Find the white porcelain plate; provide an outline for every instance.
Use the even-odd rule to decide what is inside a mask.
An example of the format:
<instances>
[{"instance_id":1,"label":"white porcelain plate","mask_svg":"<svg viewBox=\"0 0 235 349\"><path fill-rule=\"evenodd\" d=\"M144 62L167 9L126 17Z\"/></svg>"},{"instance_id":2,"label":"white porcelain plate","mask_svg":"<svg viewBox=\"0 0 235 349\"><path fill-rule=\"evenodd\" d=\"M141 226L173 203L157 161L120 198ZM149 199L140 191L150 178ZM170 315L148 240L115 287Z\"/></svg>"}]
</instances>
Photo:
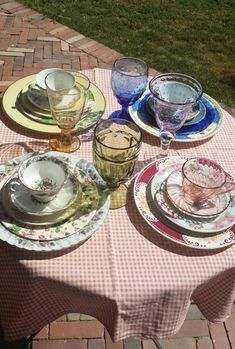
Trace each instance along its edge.
<instances>
[{"instance_id":1,"label":"white porcelain plate","mask_svg":"<svg viewBox=\"0 0 235 349\"><path fill-rule=\"evenodd\" d=\"M84 160L69 154L65 156L58 152L52 152L47 153L59 156L65 161L70 161L76 167L76 171L79 171L81 178L83 197L79 207L74 203L76 207L75 213L69 219L57 224L50 220L49 225L45 226L28 226L23 223L27 216L31 221L33 217L28 216L19 211L15 210L21 218L21 223L18 219L10 218L0 204L0 215L1 219L0 230L0 239L20 248L37 251L48 251L64 249L80 243L89 238L99 227L102 224L108 213L110 202L110 197L105 190L105 183L101 178L93 165ZM12 175L12 171L16 171L18 164L32 154L13 159L15 160L0 166L0 186L4 188L4 184Z\"/></svg>"},{"instance_id":2,"label":"white porcelain plate","mask_svg":"<svg viewBox=\"0 0 235 349\"><path fill-rule=\"evenodd\" d=\"M184 214L176 213L176 208L171 211L171 215L167 216L162 209L159 209L153 201L152 196L155 196L156 191L160 189L161 185L171 172L178 170L181 165L185 162L186 158L175 156L158 160L149 164L141 171L136 179L134 186L134 197L136 205L141 215L152 228L167 238L182 245L200 249L216 249L225 247L235 243L235 225L233 226L235 219L235 203L231 202L229 208L220 216L212 221L198 220L191 219ZM223 227L221 230L221 224ZM224 230L221 232L217 231Z\"/></svg>"}]
</instances>

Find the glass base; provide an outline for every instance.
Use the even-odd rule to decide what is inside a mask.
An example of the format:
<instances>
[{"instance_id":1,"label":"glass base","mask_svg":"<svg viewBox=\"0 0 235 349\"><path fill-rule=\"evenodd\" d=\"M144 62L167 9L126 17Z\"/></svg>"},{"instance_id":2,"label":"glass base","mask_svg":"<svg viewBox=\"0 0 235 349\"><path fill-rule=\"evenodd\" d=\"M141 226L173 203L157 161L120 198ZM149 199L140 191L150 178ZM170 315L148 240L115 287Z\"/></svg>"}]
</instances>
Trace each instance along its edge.
<instances>
[{"instance_id":1,"label":"glass base","mask_svg":"<svg viewBox=\"0 0 235 349\"><path fill-rule=\"evenodd\" d=\"M110 114L109 119L114 118L123 119L129 121L133 121L130 115L127 113L124 114L122 111L123 110L118 110L114 111L114 112Z\"/></svg>"},{"instance_id":2,"label":"glass base","mask_svg":"<svg viewBox=\"0 0 235 349\"><path fill-rule=\"evenodd\" d=\"M71 139L71 143L69 144L64 145L61 141L60 137L56 138L51 138L49 142L50 145L53 150L59 151L67 153L70 153L76 151L80 146L80 141L77 136L72 136Z\"/></svg>"},{"instance_id":3,"label":"glass base","mask_svg":"<svg viewBox=\"0 0 235 349\"><path fill-rule=\"evenodd\" d=\"M127 187L123 184L121 184L117 189L111 192L111 196L110 209L115 209L119 208L124 207L127 201Z\"/></svg>"}]
</instances>

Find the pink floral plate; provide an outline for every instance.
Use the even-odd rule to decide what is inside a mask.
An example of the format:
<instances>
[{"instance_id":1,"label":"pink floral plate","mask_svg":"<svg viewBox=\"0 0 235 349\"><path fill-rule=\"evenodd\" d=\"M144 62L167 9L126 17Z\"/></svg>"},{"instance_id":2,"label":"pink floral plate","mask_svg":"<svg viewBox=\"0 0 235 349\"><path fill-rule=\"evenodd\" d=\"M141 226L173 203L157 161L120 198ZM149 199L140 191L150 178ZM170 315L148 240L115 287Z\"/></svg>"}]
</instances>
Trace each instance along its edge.
<instances>
[{"instance_id":1,"label":"pink floral plate","mask_svg":"<svg viewBox=\"0 0 235 349\"><path fill-rule=\"evenodd\" d=\"M99 175L93 165L84 160L69 154L64 155L58 152L48 152L56 155L64 161L69 162L74 166L75 175L79 174L79 180L82 184L83 190L83 196L80 207L76 207L74 214L68 219L54 225L52 221L46 226L28 226L23 223L22 218L19 220L10 217L4 210L0 203L0 239L8 243L17 247L35 251L49 251L65 249L72 246L80 243L88 239L99 227L102 224L108 213L110 202L110 197L105 189L105 183ZM0 187L2 188L7 181L16 171L19 164L32 154L27 154L14 159L0 166ZM18 211L19 216L23 212Z\"/></svg>"},{"instance_id":2,"label":"pink floral plate","mask_svg":"<svg viewBox=\"0 0 235 349\"><path fill-rule=\"evenodd\" d=\"M217 221L218 218L206 221L197 219L191 219L183 213L177 213L174 218L176 207L169 216L153 202L153 197L160 188L162 184L171 172L179 169L186 160L184 157L175 156L158 160L149 164L141 171L136 179L134 186L134 197L136 205L141 215L152 228L170 240L185 246L200 249L217 249L225 247L235 243L235 226L231 227L235 220L235 204L232 200L229 206L233 216L227 210L222 213L223 218ZM151 182L155 179L155 184ZM217 229L217 233L211 234L216 231ZM204 228L202 231L202 225ZM226 229L225 227L226 220Z\"/></svg>"},{"instance_id":3,"label":"pink floral plate","mask_svg":"<svg viewBox=\"0 0 235 349\"><path fill-rule=\"evenodd\" d=\"M180 170L173 171L166 179L165 187L165 191L168 197L171 202L177 209L186 214L192 217L203 218L211 218L220 214L227 209L230 203L231 197L230 192L223 193L209 197L207 201L201 206L196 206L191 204L185 200L183 191L182 182L182 172L180 167Z\"/></svg>"}]
</instances>

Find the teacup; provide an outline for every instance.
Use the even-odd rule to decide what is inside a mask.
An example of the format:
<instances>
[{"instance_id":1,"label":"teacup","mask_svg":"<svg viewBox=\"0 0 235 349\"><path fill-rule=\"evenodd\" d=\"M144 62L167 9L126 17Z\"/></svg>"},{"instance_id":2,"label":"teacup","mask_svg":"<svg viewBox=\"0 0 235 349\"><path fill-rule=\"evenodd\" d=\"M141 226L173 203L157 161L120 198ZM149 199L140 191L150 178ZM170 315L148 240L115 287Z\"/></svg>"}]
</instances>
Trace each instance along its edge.
<instances>
[{"instance_id":1,"label":"teacup","mask_svg":"<svg viewBox=\"0 0 235 349\"><path fill-rule=\"evenodd\" d=\"M190 158L184 163L182 168L183 182L184 199L191 204L196 205L203 206L208 199L210 197L214 195L220 195L231 191L235 189L235 183L233 177L226 173L222 167L213 161L205 158Z\"/></svg>"},{"instance_id":2,"label":"teacup","mask_svg":"<svg viewBox=\"0 0 235 349\"><path fill-rule=\"evenodd\" d=\"M48 202L52 200L57 194L66 182L68 177L68 168L66 163L53 156L47 155L35 155L25 160L20 166L18 172L18 180L13 180L10 184L10 190L15 192L19 186L23 186L23 189L27 190L30 195L40 202Z\"/></svg>"},{"instance_id":3,"label":"teacup","mask_svg":"<svg viewBox=\"0 0 235 349\"><path fill-rule=\"evenodd\" d=\"M45 69L41 71L36 75L35 81L36 82L29 85L29 89L31 93L39 93L44 95L47 96L47 92L45 83L45 79L47 75L51 73L57 71L59 72L63 69L55 68L48 68L50 69Z\"/></svg>"}]
</instances>

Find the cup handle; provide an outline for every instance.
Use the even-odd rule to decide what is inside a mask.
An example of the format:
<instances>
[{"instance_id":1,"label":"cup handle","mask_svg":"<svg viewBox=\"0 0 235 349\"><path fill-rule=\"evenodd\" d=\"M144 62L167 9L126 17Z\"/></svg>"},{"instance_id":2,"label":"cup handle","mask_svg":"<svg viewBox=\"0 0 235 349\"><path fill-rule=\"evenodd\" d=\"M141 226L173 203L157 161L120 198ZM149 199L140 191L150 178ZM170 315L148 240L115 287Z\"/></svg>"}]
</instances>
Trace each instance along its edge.
<instances>
[{"instance_id":1,"label":"cup handle","mask_svg":"<svg viewBox=\"0 0 235 349\"><path fill-rule=\"evenodd\" d=\"M233 177L228 174L226 174L226 178L225 182L220 191L219 194L223 194L228 192L232 192L230 191L235 190L235 182Z\"/></svg>"},{"instance_id":2,"label":"cup handle","mask_svg":"<svg viewBox=\"0 0 235 349\"><path fill-rule=\"evenodd\" d=\"M11 192L15 192L16 191L16 187L20 186L20 183L16 180L14 180L10 182L9 185L9 189Z\"/></svg>"}]
</instances>

